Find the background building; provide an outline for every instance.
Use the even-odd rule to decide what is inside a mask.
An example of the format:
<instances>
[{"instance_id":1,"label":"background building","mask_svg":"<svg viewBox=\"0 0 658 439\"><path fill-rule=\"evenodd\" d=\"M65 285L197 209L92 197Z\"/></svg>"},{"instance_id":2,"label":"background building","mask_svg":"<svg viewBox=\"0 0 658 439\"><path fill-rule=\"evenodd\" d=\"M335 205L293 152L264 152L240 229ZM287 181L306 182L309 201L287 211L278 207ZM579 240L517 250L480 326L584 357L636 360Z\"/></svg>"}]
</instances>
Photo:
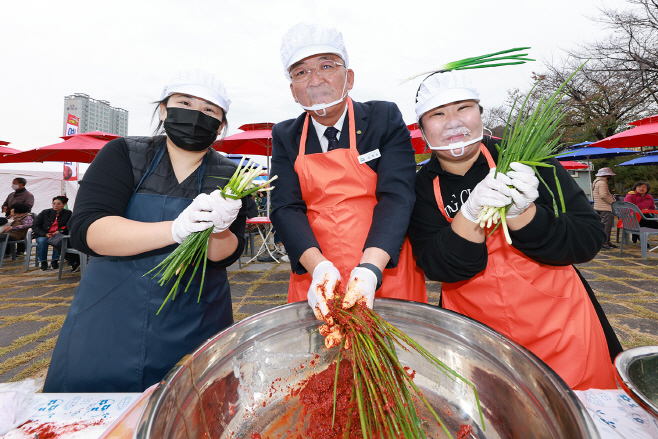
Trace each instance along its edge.
<instances>
[{"instance_id":1,"label":"background building","mask_svg":"<svg viewBox=\"0 0 658 439\"><path fill-rule=\"evenodd\" d=\"M66 136L66 127L68 114L71 114L79 118L79 133L94 131L100 131L127 137L128 125L128 111L120 108L111 107L108 101L94 99L85 94L78 93L65 97L63 120L63 132Z\"/></svg>"}]
</instances>

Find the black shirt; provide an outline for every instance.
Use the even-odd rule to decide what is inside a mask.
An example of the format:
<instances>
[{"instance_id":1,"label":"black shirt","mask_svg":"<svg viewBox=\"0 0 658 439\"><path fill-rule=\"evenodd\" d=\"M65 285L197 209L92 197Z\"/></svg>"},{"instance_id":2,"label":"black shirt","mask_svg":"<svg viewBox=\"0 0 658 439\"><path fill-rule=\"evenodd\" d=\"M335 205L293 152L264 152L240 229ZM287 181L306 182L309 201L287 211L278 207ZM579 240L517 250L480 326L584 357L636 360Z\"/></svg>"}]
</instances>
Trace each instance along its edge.
<instances>
[{"instance_id":1,"label":"black shirt","mask_svg":"<svg viewBox=\"0 0 658 439\"><path fill-rule=\"evenodd\" d=\"M490 171L485 155L481 154L464 176L455 175L443 170L437 158L433 156L417 173L415 186L416 200L409 227L409 236L417 262L430 280L453 283L470 279L486 268L488 257L486 243L474 243L456 234L440 211L434 195L433 180L439 175L444 208L450 217L454 217L468 197L471 191ZM602 223L583 192L571 176L554 158L548 161L555 166L567 211L556 217L551 195L540 180L539 197L535 202L537 209L535 217L528 225L516 231L510 231L513 246L532 259L542 264L561 266L589 261L597 254L606 238ZM557 189L553 168L538 168L540 175L557 197ZM499 156L495 145L500 141L485 136L483 141L495 162Z\"/></svg>"},{"instance_id":2,"label":"black shirt","mask_svg":"<svg viewBox=\"0 0 658 439\"><path fill-rule=\"evenodd\" d=\"M133 193L159 145L164 141L164 137L155 139L139 151L144 154L135 163L131 162L127 143L124 137L110 141L100 151L92 163L81 181L69 227L73 247L87 254L100 256L88 247L86 237L89 226L98 219L108 216L123 216ZM198 168L181 183L177 181L167 152L166 151L157 167L140 188L138 193L157 193L163 195L187 198L195 198L198 190ZM220 261L207 261L211 265L217 268L229 266L241 255L244 247L244 236L246 221L246 206L244 202L237 218L229 228L238 237L238 246L232 256ZM226 184L227 180L209 178L208 168L226 159L213 150L208 161L202 188L202 193L210 193L220 185ZM232 169L236 167L234 163Z\"/></svg>"}]
</instances>

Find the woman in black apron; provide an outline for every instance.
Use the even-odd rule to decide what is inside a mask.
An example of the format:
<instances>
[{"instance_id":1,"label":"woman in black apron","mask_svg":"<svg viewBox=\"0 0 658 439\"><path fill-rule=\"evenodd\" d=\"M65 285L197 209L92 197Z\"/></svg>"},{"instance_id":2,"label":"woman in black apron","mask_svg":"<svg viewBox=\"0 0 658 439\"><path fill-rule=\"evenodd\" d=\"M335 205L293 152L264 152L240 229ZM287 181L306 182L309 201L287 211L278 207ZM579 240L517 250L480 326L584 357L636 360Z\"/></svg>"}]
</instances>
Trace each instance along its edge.
<instances>
[{"instance_id":1,"label":"woman in black apron","mask_svg":"<svg viewBox=\"0 0 658 439\"><path fill-rule=\"evenodd\" d=\"M82 180L69 226L73 246L92 256L77 289L54 351L43 392L140 392L163 378L180 359L210 337L233 323L231 301L226 268L238 259L243 250L246 210L240 200L224 200L215 189L225 183L233 173L237 165L211 148L211 144L226 126L226 116L230 103L223 84L212 75L198 71L182 72L165 87L157 111L167 136L119 138L108 143L99 153ZM197 300L202 271L198 269L186 294L181 287L175 297L156 315L172 284L161 286L146 273L156 266L190 234L210 227L214 229L210 239L206 274L200 301ZM180 284L187 285L189 272Z\"/></svg>"}]
</instances>

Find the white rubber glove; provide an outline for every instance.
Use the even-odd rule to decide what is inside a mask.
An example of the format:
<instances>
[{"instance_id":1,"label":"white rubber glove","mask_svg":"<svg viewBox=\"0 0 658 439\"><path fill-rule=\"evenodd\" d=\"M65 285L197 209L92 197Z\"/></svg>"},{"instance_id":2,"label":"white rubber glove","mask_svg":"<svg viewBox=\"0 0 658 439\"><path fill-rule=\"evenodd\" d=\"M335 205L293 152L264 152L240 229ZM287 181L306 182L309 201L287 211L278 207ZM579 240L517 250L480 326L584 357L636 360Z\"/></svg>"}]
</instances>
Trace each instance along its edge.
<instances>
[{"instance_id":1,"label":"white rubber glove","mask_svg":"<svg viewBox=\"0 0 658 439\"><path fill-rule=\"evenodd\" d=\"M341 279L340 271L329 261L323 261L318 264L314 270L312 278L312 282L309 289L307 297L310 306L319 320L323 320L329 311L326 300L333 299L335 286Z\"/></svg>"},{"instance_id":2,"label":"white rubber glove","mask_svg":"<svg viewBox=\"0 0 658 439\"><path fill-rule=\"evenodd\" d=\"M242 200L236 200L229 198L223 198L219 189L211 193L209 201L212 209L211 214L211 219L214 225L212 233L219 233L225 231L235 220L242 205Z\"/></svg>"},{"instance_id":3,"label":"white rubber glove","mask_svg":"<svg viewBox=\"0 0 658 439\"><path fill-rule=\"evenodd\" d=\"M460 210L465 218L474 223L478 223L478 217L484 206L499 207L503 207L512 203L511 193L510 189L507 185L511 180L501 172L494 178L496 168L492 168L485 179L478 183L471 192L468 199L462 206Z\"/></svg>"},{"instance_id":4,"label":"white rubber glove","mask_svg":"<svg viewBox=\"0 0 658 439\"><path fill-rule=\"evenodd\" d=\"M351 308L358 301L364 297L366 306L372 309L377 285L377 277L373 271L364 267L356 267L351 272L347 287L346 294L340 306L345 309Z\"/></svg>"},{"instance_id":5,"label":"white rubber glove","mask_svg":"<svg viewBox=\"0 0 658 439\"><path fill-rule=\"evenodd\" d=\"M532 167L516 162L511 162L510 167L514 170L508 172L507 175L511 181L511 185L515 187L510 190L513 203L506 215L507 218L513 218L524 212L539 196L538 189L539 181Z\"/></svg>"},{"instance_id":6,"label":"white rubber glove","mask_svg":"<svg viewBox=\"0 0 658 439\"><path fill-rule=\"evenodd\" d=\"M210 200L210 195L206 194L199 194L192 202L174 221L172 225L172 236L175 241L180 244L192 233L205 230L213 226L211 215L212 208Z\"/></svg>"}]
</instances>

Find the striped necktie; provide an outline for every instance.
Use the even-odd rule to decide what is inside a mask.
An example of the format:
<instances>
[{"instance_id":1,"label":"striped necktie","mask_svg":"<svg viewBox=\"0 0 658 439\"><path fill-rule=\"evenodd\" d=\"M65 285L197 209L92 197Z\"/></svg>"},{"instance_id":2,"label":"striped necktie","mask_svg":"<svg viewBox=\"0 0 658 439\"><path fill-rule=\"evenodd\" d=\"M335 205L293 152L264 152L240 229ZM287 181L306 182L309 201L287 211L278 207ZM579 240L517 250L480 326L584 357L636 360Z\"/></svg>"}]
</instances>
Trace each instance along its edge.
<instances>
[{"instance_id":1,"label":"striped necktie","mask_svg":"<svg viewBox=\"0 0 658 439\"><path fill-rule=\"evenodd\" d=\"M337 137L337 135L339 131L334 127L329 127L325 130L324 135L328 140L329 141L328 146L328 151L331 151L338 148L339 144Z\"/></svg>"}]
</instances>

